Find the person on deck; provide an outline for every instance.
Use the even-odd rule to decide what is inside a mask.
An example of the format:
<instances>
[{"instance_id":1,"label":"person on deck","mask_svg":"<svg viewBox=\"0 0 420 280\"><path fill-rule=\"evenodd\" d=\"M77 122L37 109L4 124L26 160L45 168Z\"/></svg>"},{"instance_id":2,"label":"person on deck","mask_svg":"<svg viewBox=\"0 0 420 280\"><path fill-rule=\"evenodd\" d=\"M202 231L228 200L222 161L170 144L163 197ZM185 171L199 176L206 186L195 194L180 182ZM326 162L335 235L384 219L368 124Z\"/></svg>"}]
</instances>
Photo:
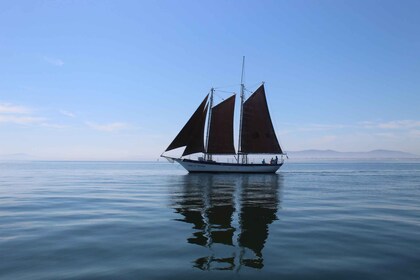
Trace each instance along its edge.
<instances>
[{"instance_id":1,"label":"person on deck","mask_svg":"<svg viewBox=\"0 0 420 280\"><path fill-rule=\"evenodd\" d=\"M276 156L275 159L275 164L278 164L278 156Z\"/></svg>"}]
</instances>

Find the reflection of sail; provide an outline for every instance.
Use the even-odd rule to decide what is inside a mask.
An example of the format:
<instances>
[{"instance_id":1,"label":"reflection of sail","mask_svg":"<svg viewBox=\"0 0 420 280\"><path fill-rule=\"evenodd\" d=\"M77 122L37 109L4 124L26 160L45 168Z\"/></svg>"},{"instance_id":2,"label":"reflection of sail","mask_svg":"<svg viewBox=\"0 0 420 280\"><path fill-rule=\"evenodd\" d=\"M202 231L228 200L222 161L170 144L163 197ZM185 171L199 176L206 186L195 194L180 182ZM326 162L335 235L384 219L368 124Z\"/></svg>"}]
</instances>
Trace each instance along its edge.
<instances>
[{"instance_id":1,"label":"reflection of sail","mask_svg":"<svg viewBox=\"0 0 420 280\"><path fill-rule=\"evenodd\" d=\"M192 234L194 237L188 239L189 243L205 246L207 245L208 239L205 234L205 223L203 219L201 211L204 209L204 198L201 193L199 187L192 185L186 185L185 190L182 194L182 196L175 207L176 212L184 216L184 218L177 220L193 224L193 229L198 230Z\"/></svg>"},{"instance_id":2,"label":"reflection of sail","mask_svg":"<svg viewBox=\"0 0 420 280\"><path fill-rule=\"evenodd\" d=\"M217 243L229 245L233 245L233 234L235 230L231 224L232 220L232 216L235 210L233 200L234 186L231 182L231 184L227 184L214 188L210 187L209 198L209 206L207 212L208 222L211 228L210 234L212 243ZM219 183L216 180L215 184Z\"/></svg>"},{"instance_id":3,"label":"reflection of sail","mask_svg":"<svg viewBox=\"0 0 420 280\"><path fill-rule=\"evenodd\" d=\"M263 267L261 251L264 247L265 242L268 237L268 225L277 219L276 214L279 201L278 200L278 193L277 176L263 176L257 181L250 181L249 178L244 178L244 186L241 198L240 223L241 231L239 238L239 246L251 249L257 257L252 259L242 259L242 264L252 267L259 268Z\"/></svg>"},{"instance_id":4,"label":"reflection of sail","mask_svg":"<svg viewBox=\"0 0 420 280\"><path fill-rule=\"evenodd\" d=\"M190 243L211 248L208 255L194 260L194 267L205 270L228 270L239 269L241 265L256 268L263 268L262 250L268 237L268 226L275 220L279 202L278 195L281 175L223 175L201 174L191 174L184 177L184 183L181 190L174 197L174 210L184 217L176 220L185 222L193 225L193 234L186 240Z\"/></svg>"}]
</instances>

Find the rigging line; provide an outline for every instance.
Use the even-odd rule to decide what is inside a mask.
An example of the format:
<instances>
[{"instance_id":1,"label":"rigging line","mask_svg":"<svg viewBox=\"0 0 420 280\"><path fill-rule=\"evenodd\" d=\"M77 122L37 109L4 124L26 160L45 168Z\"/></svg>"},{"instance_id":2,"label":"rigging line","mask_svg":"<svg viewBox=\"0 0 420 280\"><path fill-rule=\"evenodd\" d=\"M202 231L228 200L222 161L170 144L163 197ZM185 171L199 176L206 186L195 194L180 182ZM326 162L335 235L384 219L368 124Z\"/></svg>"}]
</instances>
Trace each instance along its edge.
<instances>
[{"instance_id":1,"label":"rigging line","mask_svg":"<svg viewBox=\"0 0 420 280\"><path fill-rule=\"evenodd\" d=\"M219 98L223 100L224 102L225 99L219 95L214 92L214 95Z\"/></svg>"},{"instance_id":2,"label":"rigging line","mask_svg":"<svg viewBox=\"0 0 420 280\"><path fill-rule=\"evenodd\" d=\"M255 83L251 85L247 86L247 88L253 88L257 86L261 85L262 82L257 82L259 83Z\"/></svg>"},{"instance_id":3,"label":"rigging line","mask_svg":"<svg viewBox=\"0 0 420 280\"><path fill-rule=\"evenodd\" d=\"M217 92L229 93L234 94L236 93L233 91L229 91L217 90Z\"/></svg>"},{"instance_id":4,"label":"rigging line","mask_svg":"<svg viewBox=\"0 0 420 280\"><path fill-rule=\"evenodd\" d=\"M249 87L244 87L244 91L246 91L252 94L252 93L256 92L254 91L256 90L252 91L247 88L252 88L256 86L261 84L261 82L259 83L255 83L257 84L252 85Z\"/></svg>"},{"instance_id":5,"label":"rigging line","mask_svg":"<svg viewBox=\"0 0 420 280\"><path fill-rule=\"evenodd\" d=\"M227 88L231 87L235 87L241 84L232 84L234 85L230 85L222 86L214 87L214 89Z\"/></svg>"}]
</instances>

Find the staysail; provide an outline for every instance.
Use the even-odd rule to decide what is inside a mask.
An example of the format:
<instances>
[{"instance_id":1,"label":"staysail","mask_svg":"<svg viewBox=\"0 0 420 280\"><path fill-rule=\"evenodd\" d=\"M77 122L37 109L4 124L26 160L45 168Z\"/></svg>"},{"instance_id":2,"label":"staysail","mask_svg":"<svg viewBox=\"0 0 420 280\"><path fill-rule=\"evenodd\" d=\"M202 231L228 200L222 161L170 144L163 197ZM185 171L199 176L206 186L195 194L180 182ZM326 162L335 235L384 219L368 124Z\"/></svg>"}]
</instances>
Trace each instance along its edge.
<instances>
[{"instance_id":1,"label":"staysail","mask_svg":"<svg viewBox=\"0 0 420 280\"><path fill-rule=\"evenodd\" d=\"M235 154L233 124L234 118L235 94L217 105L213 108L211 113L210 128L207 151L208 154Z\"/></svg>"},{"instance_id":2,"label":"staysail","mask_svg":"<svg viewBox=\"0 0 420 280\"><path fill-rule=\"evenodd\" d=\"M241 143L240 152L248 154L261 154L265 153L276 154L283 154L282 150L279 144L273 127L268 108L264 87L262 84L243 104L242 128L241 131Z\"/></svg>"},{"instance_id":3,"label":"staysail","mask_svg":"<svg viewBox=\"0 0 420 280\"><path fill-rule=\"evenodd\" d=\"M180 147L187 146L200 130L201 126L202 126L204 130L205 114L207 111L206 105L208 96L208 94L194 113L182 129L172 142L165 151L173 150ZM202 133L201 138L201 142L204 142L204 137ZM198 146L200 146L196 144L194 140L192 142L193 146ZM204 151L204 146L203 148L199 151ZM191 150L195 150L195 148Z\"/></svg>"}]
</instances>

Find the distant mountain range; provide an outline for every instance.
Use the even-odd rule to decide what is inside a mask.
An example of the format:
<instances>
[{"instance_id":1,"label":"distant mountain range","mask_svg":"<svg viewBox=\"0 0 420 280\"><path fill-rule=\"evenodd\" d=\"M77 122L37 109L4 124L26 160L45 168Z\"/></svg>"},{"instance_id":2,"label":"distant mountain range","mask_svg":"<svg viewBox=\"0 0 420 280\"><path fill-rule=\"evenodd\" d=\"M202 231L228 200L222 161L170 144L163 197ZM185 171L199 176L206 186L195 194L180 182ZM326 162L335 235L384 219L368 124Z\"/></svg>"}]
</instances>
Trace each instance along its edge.
<instances>
[{"instance_id":1,"label":"distant mountain range","mask_svg":"<svg viewBox=\"0 0 420 280\"><path fill-rule=\"evenodd\" d=\"M419 155L399 151L387 150L374 150L366 152L342 152L331 150L304 150L300 151L287 151L289 158L294 159L420 159Z\"/></svg>"}]
</instances>

